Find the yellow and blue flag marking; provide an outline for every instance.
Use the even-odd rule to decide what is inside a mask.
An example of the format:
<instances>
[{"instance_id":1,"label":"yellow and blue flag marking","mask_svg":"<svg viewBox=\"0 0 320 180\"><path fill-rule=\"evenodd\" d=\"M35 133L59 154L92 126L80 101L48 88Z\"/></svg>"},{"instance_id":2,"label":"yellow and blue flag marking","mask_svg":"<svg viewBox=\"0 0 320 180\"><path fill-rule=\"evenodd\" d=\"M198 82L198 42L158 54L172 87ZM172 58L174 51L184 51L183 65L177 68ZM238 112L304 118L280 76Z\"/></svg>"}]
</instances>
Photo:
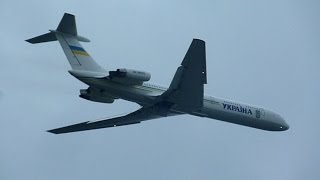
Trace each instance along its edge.
<instances>
[{"instance_id":1,"label":"yellow and blue flag marking","mask_svg":"<svg viewBox=\"0 0 320 180\"><path fill-rule=\"evenodd\" d=\"M72 52L76 55L89 56L89 54L81 47L73 46L69 45L70 48Z\"/></svg>"}]
</instances>

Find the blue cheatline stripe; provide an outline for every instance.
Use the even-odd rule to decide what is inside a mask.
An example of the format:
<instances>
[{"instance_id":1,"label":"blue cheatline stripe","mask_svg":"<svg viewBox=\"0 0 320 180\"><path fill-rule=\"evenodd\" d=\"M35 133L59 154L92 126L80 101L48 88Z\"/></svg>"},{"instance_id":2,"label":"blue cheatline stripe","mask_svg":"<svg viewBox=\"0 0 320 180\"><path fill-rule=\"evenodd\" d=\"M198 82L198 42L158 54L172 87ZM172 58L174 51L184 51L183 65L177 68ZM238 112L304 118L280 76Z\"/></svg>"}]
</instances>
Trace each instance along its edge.
<instances>
[{"instance_id":1,"label":"blue cheatline stripe","mask_svg":"<svg viewBox=\"0 0 320 180\"><path fill-rule=\"evenodd\" d=\"M69 45L70 49L73 50L86 52L83 48L75 46L73 46Z\"/></svg>"}]
</instances>

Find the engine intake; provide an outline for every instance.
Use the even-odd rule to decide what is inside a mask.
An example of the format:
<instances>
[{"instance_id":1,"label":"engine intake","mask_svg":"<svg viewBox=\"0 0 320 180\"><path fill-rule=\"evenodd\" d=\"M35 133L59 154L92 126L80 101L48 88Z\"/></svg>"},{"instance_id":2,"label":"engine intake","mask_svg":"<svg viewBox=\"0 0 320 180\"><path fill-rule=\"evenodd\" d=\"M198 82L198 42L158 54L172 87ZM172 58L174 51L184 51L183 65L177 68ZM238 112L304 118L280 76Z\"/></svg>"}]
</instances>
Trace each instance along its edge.
<instances>
[{"instance_id":1,"label":"engine intake","mask_svg":"<svg viewBox=\"0 0 320 180\"><path fill-rule=\"evenodd\" d=\"M111 96L97 90L90 88L87 89L82 89L81 88L79 97L83 98L84 99L96 102L105 103L112 103L114 102L114 98Z\"/></svg>"},{"instance_id":2,"label":"engine intake","mask_svg":"<svg viewBox=\"0 0 320 180\"><path fill-rule=\"evenodd\" d=\"M109 76L111 80L118 81L118 82L132 85L141 84L146 81L149 81L151 78L151 74L147 72L130 69L121 68L123 69L118 69L115 71L109 71Z\"/></svg>"}]
</instances>

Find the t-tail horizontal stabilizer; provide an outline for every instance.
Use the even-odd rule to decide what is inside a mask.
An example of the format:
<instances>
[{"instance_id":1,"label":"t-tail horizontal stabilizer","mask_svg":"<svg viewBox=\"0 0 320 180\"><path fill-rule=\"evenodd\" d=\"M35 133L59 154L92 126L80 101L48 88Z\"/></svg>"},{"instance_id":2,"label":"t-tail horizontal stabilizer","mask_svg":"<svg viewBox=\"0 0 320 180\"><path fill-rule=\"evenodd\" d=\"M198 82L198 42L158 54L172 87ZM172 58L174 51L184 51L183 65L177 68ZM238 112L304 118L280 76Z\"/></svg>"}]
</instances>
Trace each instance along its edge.
<instances>
[{"instance_id":1,"label":"t-tail horizontal stabilizer","mask_svg":"<svg viewBox=\"0 0 320 180\"><path fill-rule=\"evenodd\" d=\"M90 40L84 37L78 35L77 32L75 17L75 16L71 14L65 13L56 30L50 30L50 32L33 38L27 39L26 41L33 44L54 41L58 40L55 34L63 34L71 36L76 39L83 42L90 42Z\"/></svg>"},{"instance_id":2,"label":"t-tail horizontal stabilizer","mask_svg":"<svg viewBox=\"0 0 320 180\"><path fill-rule=\"evenodd\" d=\"M56 35L54 33L50 32L30 39L28 39L26 41L33 44L41 43L46 42L56 41L57 39Z\"/></svg>"}]
</instances>

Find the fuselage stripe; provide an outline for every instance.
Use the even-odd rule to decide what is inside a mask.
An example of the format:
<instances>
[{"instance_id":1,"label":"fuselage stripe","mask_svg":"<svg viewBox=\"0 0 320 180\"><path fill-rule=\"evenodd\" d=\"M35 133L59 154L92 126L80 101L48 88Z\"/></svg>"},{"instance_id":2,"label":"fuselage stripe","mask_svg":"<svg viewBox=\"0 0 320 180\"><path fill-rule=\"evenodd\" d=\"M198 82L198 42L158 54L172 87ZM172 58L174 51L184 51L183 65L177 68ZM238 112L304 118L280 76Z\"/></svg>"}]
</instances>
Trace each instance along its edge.
<instances>
[{"instance_id":1,"label":"fuselage stripe","mask_svg":"<svg viewBox=\"0 0 320 180\"><path fill-rule=\"evenodd\" d=\"M69 45L70 49L73 50L81 51L86 52L82 47L73 46Z\"/></svg>"},{"instance_id":2,"label":"fuselage stripe","mask_svg":"<svg viewBox=\"0 0 320 180\"><path fill-rule=\"evenodd\" d=\"M69 45L70 48L75 55L89 56L89 54L81 47L73 46Z\"/></svg>"}]
</instances>

